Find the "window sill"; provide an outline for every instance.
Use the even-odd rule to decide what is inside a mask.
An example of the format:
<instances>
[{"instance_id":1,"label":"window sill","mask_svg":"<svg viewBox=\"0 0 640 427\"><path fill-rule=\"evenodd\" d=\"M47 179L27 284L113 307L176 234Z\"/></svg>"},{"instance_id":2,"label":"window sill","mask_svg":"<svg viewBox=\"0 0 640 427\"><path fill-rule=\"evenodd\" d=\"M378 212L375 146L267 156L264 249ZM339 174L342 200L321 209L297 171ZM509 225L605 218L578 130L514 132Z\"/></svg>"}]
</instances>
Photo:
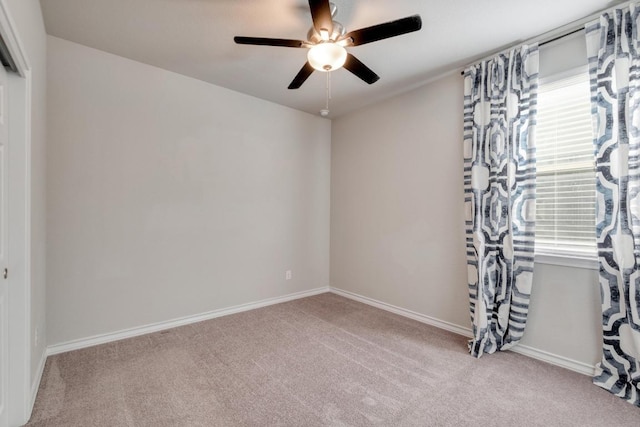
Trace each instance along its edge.
<instances>
[{"instance_id":1,"label":"window sill","mask_svg":"<svg viewBox=\"0 0 640 427\"><path fill-rule=\"evenodd\" d=\"M580 253L561 253L545 251L536 251L534 258L534 263L543 264L554 265L586 269L599 270L599 262L596 254Z\"/></svg>"}]
</instances>

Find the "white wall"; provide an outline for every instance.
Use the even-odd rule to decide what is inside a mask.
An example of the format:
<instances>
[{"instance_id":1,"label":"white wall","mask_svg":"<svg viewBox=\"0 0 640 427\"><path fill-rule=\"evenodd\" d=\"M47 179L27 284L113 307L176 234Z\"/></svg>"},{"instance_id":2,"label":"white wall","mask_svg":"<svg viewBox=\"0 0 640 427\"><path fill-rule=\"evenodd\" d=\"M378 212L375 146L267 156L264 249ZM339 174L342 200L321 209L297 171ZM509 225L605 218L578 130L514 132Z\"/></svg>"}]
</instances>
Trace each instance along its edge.
<instances>
[{"instance_id":1,"label":"white wall","mask_svg":"<svg viewBox=\"0 0 640 427\"><path fill-rule=\"evenodd\" d=\"M460 75L452 75L432 84L334 120L332 126L331 221L331 286L352 292L466 327L469 323L464 230L462 132L462 81Z\"/></svg>"},{"instance_id":2,"label":"white wall","mask_svg":"<svg viewBox=\"0 0 640 427\"><path fill-rule=\"evenodd\" d=\"M521 344L593 366L601 359L602 335L600 299L600 295L597 270L541 264L536 264L534 268L534 277L527 328Z\"/></svg>"},{"instance_id":3,"label":"white wall","mask_svg":"<svg viewBox=\"0 0 640 427\"><path fill-rule=\"evenodd\" d=\"M353 292L470 329L466 270L463 207L462 98L463 82L461 76L456 73L413 91L334 120L332 130L331 217L331 286ZM592 365L599 361L601 333L597 271L536 263L528 327L522 343L536 349ZM585 63L584 38L575 37L541 50L541 73L550 74Z\"/></svg>"},{"instance_id":4,"label":"white wall","mask_svg":"<svg viewBox=\"0 0 640 427\"><path fill-rule=\"evenodd\" d=\"M49 109L48 194L48 284L47 311L49 344L55 344L329 285L329 237L330 121L50 36L48 40L48 105ZM293 270L293 279L285 282L285 270Z\"/></svg>"}]
</instances>

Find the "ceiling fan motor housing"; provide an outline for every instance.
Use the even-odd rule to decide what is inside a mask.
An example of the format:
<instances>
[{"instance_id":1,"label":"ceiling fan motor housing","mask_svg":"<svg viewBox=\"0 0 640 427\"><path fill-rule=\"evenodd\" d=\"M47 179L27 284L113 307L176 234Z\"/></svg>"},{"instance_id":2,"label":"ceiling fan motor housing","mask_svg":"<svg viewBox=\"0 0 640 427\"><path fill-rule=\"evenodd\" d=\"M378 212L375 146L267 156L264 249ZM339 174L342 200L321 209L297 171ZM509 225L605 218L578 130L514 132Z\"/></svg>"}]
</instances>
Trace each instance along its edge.
<instances>
[{"instance_id":1,"label":"ceiling fan motor housing","mask_svg":"<svg viewBox=\"0 0 640 427\"><path fill-rule=\"evenodd\" d=\"M331 19L333 28L330 34L328 34L328 38L323 38L321 34L317 31L315 27L312 25L307 34L307 39L309 42L316 43L329 40L333 41L337 41L346 34L346 30L344 26L340 23L334 20L334 19L338 12L337 7L334 2L330 2L329 5L331 15Z\"/></svg>"},{"instance_id":2,"label":"ceiling fan motor housing","mask_svg":"<svg viewBox=\"0 0 640 427\"><path fill-rule=\"evenodd\" d=\"M333 25L333 31L328 35L328 39L335 42L342 38L346 34L346 30L344 26L340 22L336 21L332 21ZM319 43L323 41L326 41L318 31L312 26L307 33L307 41L314 43Z\"/></svg>"}]
</instances>

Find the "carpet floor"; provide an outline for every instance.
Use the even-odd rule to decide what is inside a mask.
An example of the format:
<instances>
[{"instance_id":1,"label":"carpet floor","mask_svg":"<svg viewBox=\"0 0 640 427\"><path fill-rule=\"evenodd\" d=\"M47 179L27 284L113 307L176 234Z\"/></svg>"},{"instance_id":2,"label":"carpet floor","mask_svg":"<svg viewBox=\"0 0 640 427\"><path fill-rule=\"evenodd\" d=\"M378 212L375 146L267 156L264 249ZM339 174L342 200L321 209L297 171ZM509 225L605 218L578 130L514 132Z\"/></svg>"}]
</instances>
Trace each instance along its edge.
<instances>
[{"instance_id":1,"label":"carpet floor","mask_svg":"<svg viewBox=\"0 0 640 427\"><path fill-rule=\"evenodd\" d=\"M155 333L48 357L29 426L470 426L640 426L640 409L591 384L591 378L507 351L474 360L467 352L466 338L332 294L328 293Z\"/></svg>"}]
</instances>

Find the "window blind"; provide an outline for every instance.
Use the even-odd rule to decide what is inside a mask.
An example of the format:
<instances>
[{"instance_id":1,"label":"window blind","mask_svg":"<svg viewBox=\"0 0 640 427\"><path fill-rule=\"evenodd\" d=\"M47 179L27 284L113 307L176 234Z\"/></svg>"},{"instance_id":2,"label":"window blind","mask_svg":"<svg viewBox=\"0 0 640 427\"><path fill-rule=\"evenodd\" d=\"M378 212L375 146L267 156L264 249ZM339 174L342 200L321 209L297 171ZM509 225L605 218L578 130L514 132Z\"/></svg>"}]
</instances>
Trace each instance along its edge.
<instances>
[{"instance_id":1,"label":"window blind","mask_svg":"<svg viewBox=\"0 0 640 427\"><path fill-rule=\"evenodd\" d=\"M573 75L548 82L541 82L538 94L538 109L536 133L537 171L536 210L536 251L550 253L595 253L595 176L593 138L588 71L584 71Z\"/></svg>"}]
</instances>

